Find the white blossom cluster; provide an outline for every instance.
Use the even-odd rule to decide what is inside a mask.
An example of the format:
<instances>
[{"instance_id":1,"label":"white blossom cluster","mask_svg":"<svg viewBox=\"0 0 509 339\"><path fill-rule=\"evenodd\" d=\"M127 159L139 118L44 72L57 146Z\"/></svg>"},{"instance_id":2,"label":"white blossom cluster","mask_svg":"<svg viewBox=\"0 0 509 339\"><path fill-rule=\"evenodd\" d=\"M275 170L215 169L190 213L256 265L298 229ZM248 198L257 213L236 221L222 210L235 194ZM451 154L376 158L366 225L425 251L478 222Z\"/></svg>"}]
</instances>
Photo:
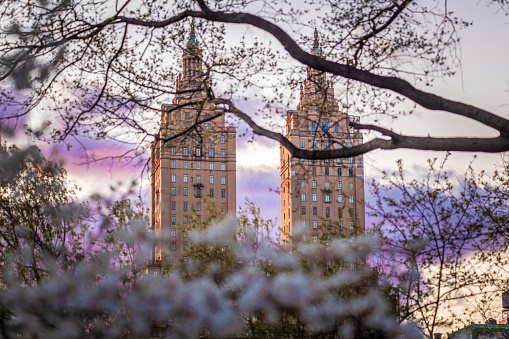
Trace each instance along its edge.
<instances>
[{"instance_id":1,"label":"white blossom cluster","mask_svg":"<svg viewBox=\"0 0 509 339\"><path fill-rule=\"evenodd\" d=\"M345 262L364 256L372 245L368 239L360 239L354 243L333 241L326 247L308 243L300 245L292 252L260 244L255 251L248 241L237 241L235 235L237 224L233 218L228 218L200 232L191 233L191 239L197 244L215 246L227 246L234 254L239 269L230 271L220 283L213 278L214 269L196 273L198 265L191 260L186 267L187 272L193 272L192 279L177 268L162 276L142 275L130 281L127 269L110 264L110 258L104 253L90 260L84 260L68 271L56 271L37 284L29 286L11 281L0 292L3 317L1 333L4 338L73 338L84 337L129 338L154 337L191 338L202 336L217 337L248 337L254 335L248 324L258 323L276 336L285 334L288 326L300 326L302 337L311 337L317 333L333 333L333 337L344 338L359 337L359 327L375 330L384 337L406 334L390 315L385 297L377 291L376 282L366 283L364 270L340 269L326 276L322 267L313 262ZM363 286L362 290L348 295L346 291L355 291L355 286ZM286 313L292 315L286 323L282 315ZM157 240L146 236L147 242Z\"/></svg>"}]
</instances>

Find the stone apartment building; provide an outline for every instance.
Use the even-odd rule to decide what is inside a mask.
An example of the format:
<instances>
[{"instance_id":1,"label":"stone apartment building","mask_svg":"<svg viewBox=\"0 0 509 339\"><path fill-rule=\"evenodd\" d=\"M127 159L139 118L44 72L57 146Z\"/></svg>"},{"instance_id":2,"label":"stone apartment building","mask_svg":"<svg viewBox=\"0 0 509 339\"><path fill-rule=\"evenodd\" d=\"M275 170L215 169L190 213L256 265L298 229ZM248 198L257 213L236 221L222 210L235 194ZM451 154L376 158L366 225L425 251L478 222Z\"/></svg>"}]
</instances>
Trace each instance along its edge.
<instances>
[{"instance_id":1,"label":"stone apartment building","mask_svg":"<svg viewBox=\"0 0 509 339\"><path fill-rule=\"evenodd\" d=\"M183 74L177 81L177 92L171 104L163 104L160 129L151 146L151 226L159 236L163 234L165 243L160 243L153 249L152 262L148 267L148 271L158 272L166 263L179 259L186 259L188 240L185 230L191 215L197 214L204 220L208 218L207 205L213 201L217 207L227 213L236 213L236 131L234 127L226 127L223 113L206 100L205 88L208 80L202 69L202 53L192 27L187 47L183 54ZM281 146L281 211L282 243L300 240L309 240L322 238L324 229L348 239L364 232L364 172L362 155L346 159L308 160L293 158L286 148ZM325 149L347 147L363 143L362 134L349 128L349 122L355 118L339 111L339 107L334 97L334 90L324 73L307 67L307 78L300 90L300 99L297 109L288 111L286 121L286 137L294 144L307 149ZM312 53L320 56L321 52L316 31ZM196 131L185 132L198 121L203 121Z\"/></svg>"},{"instance_id":2,"label":"stone apartment building","mask_svg":"<svg viewBox=\"0 0 509 339\"><path fill-rule=\"evenodd\" d=\"M363 156L358 156L345 159L315 160L306 160L292 157L287 148L280 146L281 160L280 172L281 182L281 222L283 243L294 241L320 239L324 231L349 239L358 234L363 234L365 229L364 210L364 179ZM362 134L350 128L348 123L353 119L359 119L341 112L334 97L334 89L324 73L307 67L307 80L300 87L300 101L296 110L288 110L286 120L286 138L303 149L320 150L347 147L363 143ZM315 30L315 38L312 54L321 55L317 34Z\"/></svg>"},{"instance_id":3,"label":"stone apartment building","mask_svg":"<svg viewBox=\"0 0 509 339\"><path fill-rule=\"evenodd\" d=\"M162 233L165 243L159 242L153 250L151 263L147 271L159 272L166 263L180 259L187 259L188 239L185 230L193 214L205 221L209 216L207 207L213 203L216 208L228 213L236 213L236 127L226 127L224 114L211 103L207 102L205 90L208 80L202 69L202 52L196 39L193 25L191 29L190 37L182 57L183 71L176 84L177 93L170 104L163 104L160 129L151 146L151 226L159 237ZM189 127L203 120L196 130L187 131Z\"/></svg>"}]
</instances>

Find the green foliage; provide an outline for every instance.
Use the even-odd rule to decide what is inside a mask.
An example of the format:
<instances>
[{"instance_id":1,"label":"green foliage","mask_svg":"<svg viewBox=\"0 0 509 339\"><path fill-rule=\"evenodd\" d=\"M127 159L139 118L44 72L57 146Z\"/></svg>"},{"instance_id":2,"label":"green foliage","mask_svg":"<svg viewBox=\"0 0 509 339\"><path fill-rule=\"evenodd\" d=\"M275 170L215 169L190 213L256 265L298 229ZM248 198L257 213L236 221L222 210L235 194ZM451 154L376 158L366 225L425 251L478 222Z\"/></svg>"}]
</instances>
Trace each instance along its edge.
<instances>
[{"instance_id":1,"label":"green foliage","mask_svg":"<svg viewBox=\"0 0 509 339\"><path fill-rule=\"evenodd\" d=\"M0 147L0 261L2 269L2 284L12 279L19 280L28 285L38 282L52 270L69 269L84 255L85 231L90 215L86 204L76 203L76 189L66 180L66 172L61 165L46 160L37 147L31 147L21 151L15 146L8 147L3 141ZM59 263L55 267L45 264L47 258Z\"/></svg>"}]
</instances>

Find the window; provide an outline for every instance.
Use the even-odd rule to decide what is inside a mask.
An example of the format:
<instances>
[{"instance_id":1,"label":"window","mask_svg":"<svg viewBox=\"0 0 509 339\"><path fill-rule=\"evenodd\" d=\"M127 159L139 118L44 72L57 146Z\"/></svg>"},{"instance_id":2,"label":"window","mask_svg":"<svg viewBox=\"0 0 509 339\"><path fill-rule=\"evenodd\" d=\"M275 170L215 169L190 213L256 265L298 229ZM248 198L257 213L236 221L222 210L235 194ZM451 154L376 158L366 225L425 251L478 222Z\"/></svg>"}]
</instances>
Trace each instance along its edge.
<instances>
[{"instance_id":1,"label":"window","mask_svg":"<svg viewBox=\"0 0 509 339\"><path fill-rule=\"evenodd\" d=\"M184 113L185 115L184 119L187 120L191 119L190 118L190 112L186 112Z\"/></svg>"},{"instance_id":2,"label":"window","mask_svg":"<svg viewBox=\"0 0 509 339\"><path fill-rule=\"evenodd\" d=\"M177 215L173 214L171 216L171 221L174 225L176 222L176 216Z\"/></svg>"},{"instance_id":3,"label":"window","mask_svg":"<svg viewBox=\"0 0 509 339\"><path fill-rule=\"evenodd\" d=\"M338 218L342 218L343 214L342 212L344 211L340 208L338 208Z\"/></svg>"},{"instance_id":4,"label":"window","mask_svg":"<svg viewBox=\"0 0 509 339\"><path fill-rule=\"evenodd\" d=\"M352 177L354 176L353 171L353 169L349 169L349 176Z\"/></svg>"},{"instance_id":5,"label":"window","mask_svg":"<svg viewBox=\"0 0 509 339\"><path fill-rule=\"evenodd\" d=\"M174 183L176 182L176 175L175 174L171 174L171 182Z\"/></svg>"},{"instance_id":6,"label":"window","mask_svg":"<svg viewBox=\"0 0 509 339\"><path fill-rule=\"evenodd\" d=\"M322 131L327 132L328 130L328 123L327 119L323 119L322 122Z\"/></svg>"},{"instance_id":7,"label":"window","mask_svg":"<svg viewBox=\"0 0 509 339\"><path fill-rule=\"evenodd\" d=\"M305 180L301 180L301 188L305 188Z\"/></svg>"},{"instance_id":8,"label":"window","mask_svg":"<svg viewBox=\"0 0 509 339\"><path fill-rule=\"evenodd\" d=\"M349 225L350 223L350 230L354 230L354 222L350 222Z\"/></svg>"},{"instance_id":9,"label":"window","mask_svg":"<svg viewBox=\"0 0 509 339\"><path fill-rule=\"evenodd\" d=\"M227 170L224 168L226 167L224 162L222 163L221 164L221 170L223 171Z\"/></svg>"},{"instance_id":10,"label":"window","mask_svg":"<svg viewBox=\"0 0 509 339\"><path fill-rule=\"evenodd\" d=\"M197 162L196 164L196 168L199 169L201 169L201 162Z\"/></svg>"},{"instance_id":11,"label":"window","mask_svg":"<svg viewBox=\"0 0 509 339\"><path fill-rule=\"evenodd\" d=\"M311 122L311 131L314 131L312 132L316 131L316 122L312 121L314 122Z\"/></svg>"},{"instance_id":12,"label":"window","mask_svg":"<svg viewBox=\"0 0 509 339\"><path fill-rule=\"evenodd\" d=\"M349 182L349 190L353 190L353 182Z\"/></svg>"},{"instance_id":13,"label":"window","mask_svg":"<svg viewBox=\"0 0 509 339\"><path fill-rule=\"evenodd\" d=\"M306 200L306 195L307 194L303 193L301 195L301 201L305 202Z\"/></svg>"},{"instance_id":14,"label":"window","mask_svg":"<svg viewBox=\"0 0 509 339\"><path fill-rule=\"evenodd\" d=\"M188 223L188 217L189 216L185 215L183 217L183 223L186 224Z\"/></svg>"},{"instance_id":15,"label":"window","mask_svg":"<svg viewBox=\"0 0 509 339\"><path fill-rule=\"evenodd\" d=\"M307 207L303 206L301 208L301 213L302 215L306 215L306 208Z\"/></svg>"},{"instance_id":16,"label":"window","mask_svg":"<svg viewBox=\"0 0 509 339\"><path fill-rule=\"evenodd\" d=\"M196 196L197 198L201 198L202 196L202 192L200 187L197 187L196 190Z\"/></svg>"},{"instance_id":17,"label":"window","mask_svg":"<svg viewBox=\"0 0 509 339\"><path fill-rule=\"evenodd\" d=\"M349 157L348 160L348 161L351 165L353 162L353 157Z\"/></svg>"},{"instance_id":18,"label":"window","mask_svg":"<svg viewBox=\"0 0 509 339\"><path fill-rule=\"evenodd\" d=\"M317 220L314 220L313 223L313 229L317 229L318 228L318 224Z\"/></svg>"},{"instance_id":19,"label":"window","mask_svg":"<svg viewBox=\"0 0 509 339\"><path fill-rule=\"evenodd\" d=\"M342 168L338 168L337 171L337 175L340 176L342 175Z\"/></svg>"},{"instance_id":20,"label":"window","mask_svg":"<svg viewBox=\"0 0 509 339\"><path fill-rule=\"evenodd\" d=\"M317 207L313 207L313 215L317 215Z\"/></svg>"},{"instance_id":21,"label":"window","mask_svg":"<svg viewBox=\"0 0 509 339\"><path fill-rule=\"evenodd\" d=\"M171 187L171 195L174 196L176 195L176 188L175 187Z\"/></svg>"},{"instance_id":22,"label":"window","mask_svg":"<svg viewBox=\"0 0 509 339\"><path fill-rule=\"evenodd\" d=\"M327 149L329 148L329 141L324 141L324 148Z\"/></svg>"},{"instance_id":23,"label":"window","mask_svg":"<svg viewBox=\"0 0 509 339\"><path fill-rule=\"evenodd\" d=\"M201 142L201 136L200 135L196 135L196 145L199 145Z\"/></svg>"},{"instance_id":24,"label":"window","mask_svg":"<svg viewBox=\"0 0 509 339\"><path fill-rule=\"evenodd\" d=\"M214 176L212 175L210 176L209 177L209 184L213 184L214 182Z\"/></svg>"},{"instance_id":25,"label":"window","mask_svg":"<svg viewBox=\"0 0 509 339\"><path fill-rule=\"evenodd\" d=\"M317 201L317 194L315 193L313 193L312 197L312 201L315 202Z\"/></svg>"},{"instance_id":26,"label":"window","mask_svg":"<svg viewBox=\"0 0 509 339\"><path fill-rule=\"evenodd\" d=\"M306 234L302 234L302 240L305 241L306 239Z\"/></svg>"},{"instance_id":27,"label":"window","mask_svg":"<svg viewBox=\"0 0 509 339\"><path fill-rule=\"evenodd\" d=\"M318 181L314 180L312 182L312 188L315 189L317 188L317 182Z\"/></svg>"},{"instance_id":28,"label":"window","mask_svg":"<svg viewBox=\"0 0 509 339\"><path fill-rule=\"evenodd\" d=\"M171 203L171 209L174 210L176 209L176 203L177 202L173 201Z\"/></svg>"},{"instance_id":29,"label":"window","mask_svg":"<svg viewBox=\"0 0 509 339\"><path fill-rule=\"evenodd\" d=\"M226 136L222 135L220 137L220 143L223 144L225 143L225 137Z\"/></svg>"},{"instance_id":30,"label":"window","mask_svg":"<svg viewBox=\"0 0 509 339\"><path fill-rule=\"evenodd\" d=\"M341 221L339 221L338 226L339 230L342 230L343 226L343 222Z\"/></svg>"},{"instance_id":31,"label":"window","mask_svg":"<svg viewBox=\"0 0 509 339\"><path fill-rule=\"evenodd\" d=\"M201 202L197 202L196 206L196 210L199 211L201 211Z\"/></svg>"},{"instance_id":32,"label":"window","mask_svg":"<svg viewBox=\"0 0 509 339\"><path fill-rule=\"evenodd\" d=\"M341 143L339 142L337 142L336 147L337 149L341 149L342 147Z\"/></svg>"},{"instance_id":33,"label":"window","mask_svg":"<svg viewBox=\"0 0 509 339\"><path fill-rule=\"evenodd\" d=\"M188 154L188 148L186 147L184 148L183 149L183 156L187 156Z\"/></svg>"},{"instance_id":34,"label":"window","mask_svg":"<svg viewBox=\"0 0 509 339\"><path fill-rule=\"evenodd\" d=\"M214 168L214 163L213 162L209 162L209 170L213 170Z\"/></svg>"},{"instance_id":35,"label":"window","mask_svg":"<svg viewBox=\"0 0 509 339\"><path fill-rule=\"evenodd\" d=\"M226 189L221 189L221 198L226 198Z\"/></svg>"},{"instance_id":36,"label":"window","mask_svg":"<svg viewBox=\"0 0 509 339\"><path fill-rule=\"evenodd\" d=\"M354 209L350 208L349 211L349 213L350 217L354 217Z\"/></svg>"},{"instance_id":37,"label":"window","mask_svg":"<svg viewBox=\"0 0 509 339\"><path fill-rule=\"evenodd\" d=\"M342 195L340 194L338 194L338 199L336 200L340 203L342 203L343 202L342 197Z\"/></svg>"},{"instance_id":38,"label":"window","mask_svg":"<svg viewBox=\"0 0 509 339\"><path fill-rule=\"evenodd\" d=\"M312 149L316 148L316 141L313 140L311 143L311 148L314 148Z\"/></svg>"},{"instance_id":39,"label":"window","mask_svg":"<svg viewBox=\"0 0 509 339\"><path fill-rule=\"evenodd\" d=\"M214 142L214 138L212 137L210 137L209 142L209 143L213 143Z\"/></svg>"},{"instance_id":40,"label":"window","mask_svg":"<svg viewBox=\"0 0 509 339\"><path fill-rule=\"evenodd\" d=\"M327 175L328 177L329 173L329 168L327 168L329 167L325 168L325 175Z\"/></svg>"},{"instance_id":41,"label":"window","mask_svg":"<svg viewBox=\"0 0 509 339\"><path fill-rule=\"evenodd\" d=\"M221 176L221 184L224 185L226 184L226 177L225 176Z\"/></svg>"},{"instance_id":42,"label":"window","mask_svg":"<svg viewBox=\"0 0 509 339\"><path fill-rule=\"evenodd\" d=\"M305 141L304 140L300 140L300 147L303 148L305 147Z\"/></svg>"},{"instance_id":43,"label":"window","mask_svg":"<svg viewBox=\"0 0 509 339\"><path fill-rule=\"evenodd\" d=\"M171 148L171 155L175 155L176 153L176 149L175 148Z\"/></svg>"},{"instance_id":44,"label":"window","mask_svg":"<svg viewBox=\"0 0 509 339\"><path fill-rule=\"evenodd\" d=\"M176 242L172 242L171 245L172 251L176 251Z\"/></svg>"},{"instance_id":45,"label":"window","mask_svg":"<svg viewBox=\"0 0 509 339\"><path fill-rule=\"evenodd\" d=\"M212 149L209 149L209 157L214 157L214 149L210 148Z\"/></svg>"},{"instance_id":46,"label":"window","mask_svg":"<svg viewBox=\"0 0 509 339\"><path fill-rule=\"evenodd\" d=\"M330 208L328 207L326 207L325 215L326 217L330 217Z\"/></svg>"},{"instance_id":47,"label":"window","mask_svg":"<svg viewBox=\"0 0 509 339\"><path fill-rule=\"evenodd\" d=\"M183 182L186 183L188 182L188 176L189 175L185 174L183 176Z\"/></svg>"},{"instance_id":48,"label":"window","mask_svg":"<svg viewBox=\"0 0 509 339\"><path fill-rule=\"evenodd\" d=\"M185 242L183 244L183 250L186 251L188 250L188 244L189 243Z\"/></svg>"},{"instance_id":49,"label":"window","mask_svg":"<svg viewBox=\"0 0 509 339\"><path fill-rule=\"evenodd\" d=\"M188 161L183 161L183 168L186 169L188 168Z\"/></svg>"},{"instance_id":50,"label":"window","mask_svg":"<svg viewBox=\"0 0 509 339\"><path fill-rule=\"evenodd\" d=\"M338 181L337 188L338 186L338 190L342 190L342 182L340 181Z\"/></svg>"},{"instance_id":51,"label":"window","mask_svg":"<svg viewBox=\"0 0 509 339\"><path fill-rule=\"evenodd\" d=\"M325 223L325 227L328 229L330 229L330 220L326 220Z\"/></svg>"},{"instance_id":52,"label":"window","mask_svg":"<svg viewBox=\"0 0 509 339\"><path fill-rule=\"evenodd\" d=\"M171 237L176 237L176 230L177 229L173 228L171 230Z\"/></svg>"},{"instance_id":53,"label":"window","mask_svg":"<svg viewBox=\"0 0 509 339\"><path fill-rule=\"evenodd\" d=\"M197 183L201 183L201 175L197 175L196 180Z\"/></svg>"},{"instance_id":54,"label":"window","mask_svg":"<svg viewBox=\"0 0 509 339\"><path fill-rule=\"evenodd\" d=\"M187 211L188 209L188 202L183 202L183 211Z\"/></svg>"},{"instance_id":55,"label":"window","mask_svg":"<svg viewBox=\"0 0 509 339\"><path fill-rule=\"evenodd\" d=\"M330 188L329 181L325 181L324 186L326 187L324 188L328 190Z\"/></svg>"},{"instance_id":56,"label":"window","mask_svg":"<svg viewBox=\"0 0 509 339\"><path fill-rule=\"evenodd\" d=\"M334 132L337 132L335 133L339 132L339 125L336 121L336 123L334 123Z\"/></svg>"},{"instance_id":57,"label":"window","mask_svg":"<svg viewBox=\"0 0 509 339\"><path fill-rule=\"evenodd\" d=\"M306 227L306 220L301 220L301 225L304 230Z\"/></svg>"},{"instance_id":58,"label":"window","mask_svg":"<svg viewBox=\"0 0 509 339\"><path fill-rule=\"evenodd\" d=\"M351 148L352 146L352 142L348 142L347 145L348 148Z\"/></svg>"},{"instance_id":59,"label":"window","mask_svg":"<svg viewBox=\"0 0 509 339\"><path fill-rule=\"evenodd\" d=\"M354 203L354 197L355 196L351 195L349 197L349 203Z\"/></svg>"},{"instance_id":60,"label":"window","mask_svg":"<svg viewBox=\"0 0 509 339\"><path fill-rule=\"evenodd\" d=\"M210 189L209 192L210 197L214 197L214 189Z\"/></svg>"},{"instance_id":61,"label":"window","mask_svg":"<svg viewBox=\"0 0 509 339\"><path fill-rule=\"evenodd\" d=\"M330 201L330 195L331 194L327 193L325 195L325 202L329 203Z\"/></svg>"},{"instance_id":62,"label":"window","mask_svg":"<svg viewBox=\"0 0 509 339\"><path fill-rule=\"evenodd\" d=\"M177 161L173 160L171 162L171 168L176 168L176 162Z\"/></svg>"},{"instance_id":63,"label":"window","mask_svg":"<svg viewBox=\"0 0 509 339\"><path fill-rule=\"evenodd\" d=\"M188 188L183 188L183 196L187 196L188 194Z\"/></svg>"},{"instance_id":64,"label":"window","mask_svg":"<svg viewBox=\"0 0 509 339\"><path fill-rule=\"evenodd\" d=\"M221 151L220 155L221 153L221 157L225 157L226 153L224 149L221 149L220 153Z\"/></svg>"}]
</instances>

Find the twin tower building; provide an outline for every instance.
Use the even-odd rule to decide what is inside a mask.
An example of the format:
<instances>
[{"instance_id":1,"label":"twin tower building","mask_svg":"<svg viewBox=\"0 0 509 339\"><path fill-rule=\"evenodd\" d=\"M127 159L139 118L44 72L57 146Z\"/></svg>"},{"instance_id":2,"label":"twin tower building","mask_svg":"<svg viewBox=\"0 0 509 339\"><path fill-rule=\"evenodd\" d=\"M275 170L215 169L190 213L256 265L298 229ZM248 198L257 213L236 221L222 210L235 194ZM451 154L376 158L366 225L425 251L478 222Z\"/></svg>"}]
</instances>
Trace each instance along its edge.
<instances>
[{"instance_id":1,"label":"twin tower building","mask_svg":"<svg viewBox=\"0 0 509 339\"><path fill-rule=\"evenodd\" d=\"M179 259L187 260L188 240L186 231L192 222L205 221L214 213L236 214L236 128L225 124L225 114L207 99L208 79L202 69L202 54L192 26L190 37L183 55L183 71L176 84L177 93L170 104L163 104L160 128L151 146L151 226L162 241L153 250L149 271L157 272L166 264ZM325 238L325 233L348 238L364 233L364 172L362 156L324 160L307 160L293 157L287 149L280 146L281 205L281 240L283 244L299 241L311 241ZM319 150L348 147L362 143L362 135L348 126L353 117L341 112L334 97L334 89L324 73L307 67L307 80L300 86L300 100L296 110L288 110L286 120L286 137L294 144L304 149ZM321 55L316 29L312 54Z\"/></svg>"}]
</instances>

